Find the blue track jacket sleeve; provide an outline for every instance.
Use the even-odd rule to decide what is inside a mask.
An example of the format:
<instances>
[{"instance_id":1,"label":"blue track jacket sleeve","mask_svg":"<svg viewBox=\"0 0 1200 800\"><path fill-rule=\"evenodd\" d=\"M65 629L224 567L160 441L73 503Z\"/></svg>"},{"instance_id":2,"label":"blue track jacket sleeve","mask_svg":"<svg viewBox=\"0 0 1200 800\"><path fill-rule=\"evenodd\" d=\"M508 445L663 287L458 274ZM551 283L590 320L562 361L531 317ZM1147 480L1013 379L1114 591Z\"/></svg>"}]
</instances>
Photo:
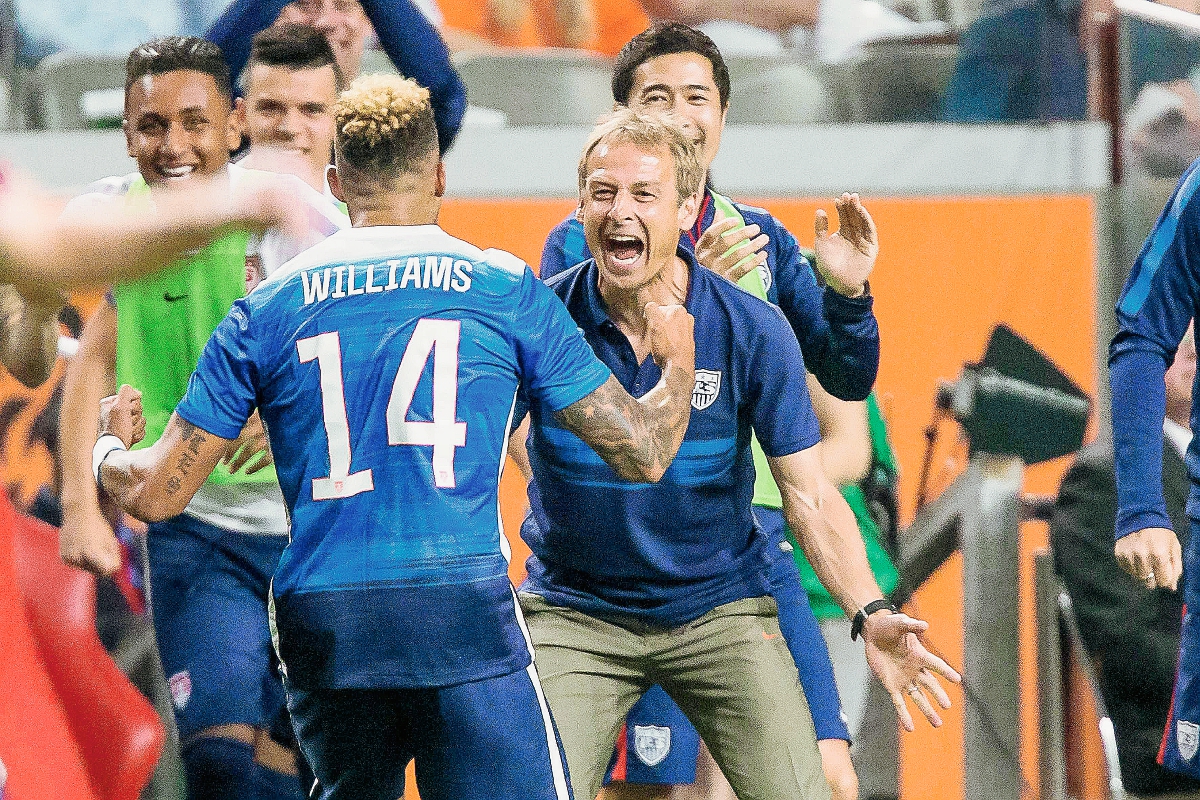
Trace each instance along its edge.
<instances>
[{"instance_id":1,"label":"blue track jacket sleeve","mask_svg":"<svg viewBox=\"0 0 1200 800\"><path fill-rule=\"evenodd\" d=\"M1200 273L1200 207L1195 194L1200 184L1200 160L1185 173L1141 251L1116 306L1118 331L1111 343L1109 357L1118 501L1116 538L1150 527L1172 528L1165 506L1161 476L1165 402L1164 375L1195 311Z\"/></svg>"},{"instance_id":2,"label":"blue track jacket sleeve","mask_svg":"<svg viewBox=\"0 0 1200 800\"><path fill-rule=\"evenodd\" d=\"M778 302L799 340L808 367L829 394L844 400L864 400L872 389L877 375L880 353L878 324L873 314L873 297L847 298L828 288L823 290L818 286L814 272L793 236L772 217L774 230L768 233L776 250L774 263Z\"/></svg>"},{"instance_id":3,"label":"blue track jacket sleeve","mask_svg":"<svg viewBox=\"0 0 1200 800\"><path fill-rule=\"evenodd\" d=\"M363 8L375 29L384 50L402 75L413 79L430 90L441 151L445 154L458 133L467 104L465 88L451 62L448 49L435 28L410 0L360 0ZM213 25L206 38L220 46L235 79L247 64L254 35L272 24L289 0L236 0Z\"/></svg>"}]
</instances>

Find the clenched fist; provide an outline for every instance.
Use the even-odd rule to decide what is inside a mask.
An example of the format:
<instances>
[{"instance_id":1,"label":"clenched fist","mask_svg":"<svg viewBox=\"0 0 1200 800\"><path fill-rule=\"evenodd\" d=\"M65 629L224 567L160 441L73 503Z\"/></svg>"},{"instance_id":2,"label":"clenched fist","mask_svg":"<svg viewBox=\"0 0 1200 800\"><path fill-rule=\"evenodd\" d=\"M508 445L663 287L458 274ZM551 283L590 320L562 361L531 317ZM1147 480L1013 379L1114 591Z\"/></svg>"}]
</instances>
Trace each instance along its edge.
<instances>
[{"instance_id":1,"label":"clenched fist","mask_svg":"<svg viewBox=\"0 0 1200 800\"><path fill-rule=\"evenodd\" d=\"M143 393L124 383L117 394L103 398L100 403L99 433L115 435L129 448L141 441L145 437L146 426L141 399Z\"/></svg>"},{"instance_id":2,"label":"clenched fist","mask_svg":"<svg viewBox=\"0 0 1200 800\"><path fill-rule=\"evenodd\" d=\"M644 314L647 324L647 338L652 356L657 364L662 367L669 361L691 370L694 363L695 344L694 339L694 319L684 306L676 304L661 306L653 302L648 302L644 307Z\"/></svg>"}]
</instances>

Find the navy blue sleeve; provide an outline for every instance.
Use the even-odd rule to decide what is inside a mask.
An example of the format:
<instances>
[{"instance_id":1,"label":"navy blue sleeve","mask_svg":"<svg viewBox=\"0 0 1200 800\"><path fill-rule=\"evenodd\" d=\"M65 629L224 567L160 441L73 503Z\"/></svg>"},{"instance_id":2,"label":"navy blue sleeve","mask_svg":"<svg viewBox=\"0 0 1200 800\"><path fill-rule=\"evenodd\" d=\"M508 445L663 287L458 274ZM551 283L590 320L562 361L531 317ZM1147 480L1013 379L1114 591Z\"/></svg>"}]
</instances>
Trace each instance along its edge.
<instances>
[{"instance_id":1,"label":"navy blue sleeve","mask_svg":"<svg viewBox=\"0 0 1200 800\"><path fill-rule=\"evenodd\" d=\"M239 299L217 327L203 350L196 369L190 378L187 390L175 411L182 419L212 434L225 439L236 439L257 405L256 374L251 350L252 342L248 307L244 299Z\"/></svg>"},{"instance_id":2,"label":"navy blue sleeve","mask_svg":"<svg viewBox=\"0 0 1200 800\"><path fill-rule=\"evenodd\" d=\"M249 59L252 40L255 35L273 24L284 7L291 0L235 0L215 22L204 37L220 47L229 66L232 80L236 81Z\"/></svg>"},{"instance_id":3,"label":"navy blue sleeve","mask_svg":"<svg viewBox=\"0 0 1200 800\"><path fill-rule=\"evenodd\" d=\"M848 298L831 289L821 290L810 264L802 254L796 238L772 217L767 217L768 222L759 222L775 247L774 282L778 295L778 303L798 339L808 366L826 391L842 400L863 401L872 390L878 371L880 346L878 325L873 312L873 298L868 295L858 298Z\"/></svg>"},{"instance_id":4,"label":"navy blue sleeve","mask_svg":"<svg viewBox=\"0 0 1200 800\"><path fill-rule=\"evenodd\" d=\"M1164 373L1174 359L1175 351L1195 313L1200 274L1200 206L1194 196L1200 184L1200 160L1185 173L1141 251L1116 306L1118 331L1111 343L1109 357L1118 506L1115 536L1119 538L1147 527L1171 528L1162 488L1163 421L1165 413Z\"/></svg>"},{"instance_id":5,"label":"navy blue sleeve","mask_svg":"<svg viewBox=\"0 0 1200 800\"><path fill-rule=\"evenodd\" d=\"M584 236L582 224L573 215L560 222L548 235L542 254L538 276L544 281L592 257Z\"/></svg>"},{"instance_id":6,"label":"navy blue sleeve","mask_svg":"<svg viewBox=\"0 0 1200 800\"><path fill-rule=\"evenodd\" d=\"M804 450L820 442L820 432L807 387L805 361L796 338L785 319L774 306L755 300L762 308L753 312L753 332L750 345L753 349L746 360L747 397L751 404L751 418L755 434L765 454L770 457L781 457Z\"/></svg>"},{"instance_id":7,"label":"navy blue sleeve","mask_svg":"<svg viewBox=\"0 0 1200 800\"><path fill-rule=\"evenodd\" d=\"M451 62L448 49L435 28L410 0L360 0L378 36L381 45L400 73L430 89L441 151L445 153L458 133L467 104L465 88ZM213 25L206 38L220 46L235 80L248 62L253 37L273 23L289 0L236 0Z\"/></svg>"},{"instance_id":8,"label":"navy blue sleeve","mask_svg":"<svg viewBox=\"0 0 1200 800\"><path fill-rule=\"evenodd\" d=\"M466 89L452 63L448 49L437 30L411 0L359 0L378 35L382 47L399 72L429 89L437 127L440 149L443 154L450 148L460 128L467 104Z\"/></svg>"},{"instance_id":9,"label":"navy blue sleeve","mask_svg":"<svg viewBox=\"0 0 1200 800\"><path fill-rule=\"evenodd\" d=\"M541 401L557 412L586 397L606 382L612 373L606 365L597 357L563 302L527 268L522 283L518 311L513 330L521 367L521 386L525 397Z\"/></svg>"}]
</instances>

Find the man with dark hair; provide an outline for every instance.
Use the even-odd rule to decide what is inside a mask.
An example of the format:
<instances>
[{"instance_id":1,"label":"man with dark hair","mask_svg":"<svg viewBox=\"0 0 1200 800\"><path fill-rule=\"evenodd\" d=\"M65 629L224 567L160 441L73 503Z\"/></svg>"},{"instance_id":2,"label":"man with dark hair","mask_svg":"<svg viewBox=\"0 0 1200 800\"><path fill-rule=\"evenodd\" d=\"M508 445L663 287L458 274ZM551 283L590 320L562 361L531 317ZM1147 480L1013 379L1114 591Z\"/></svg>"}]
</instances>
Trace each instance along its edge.
<instances>
[{"instance_id":1,"label":"man with dark hair","mask_svg":"<svg viewBox=\"0 0 1200 800\"><path fill-rule=\"evenodd\" d=\"M228 451L226 463L200 477L205 485L182 514L151 526L148 544L154 622L160 655L173 699L191 799L296 798L301 792L289 751L272 742L267 732L284 704L282 686L272 662L266 607L268 582L287 539L287 520L261 424L255 418ZM349 223L323 197L297 179L288 178L294 191L309 207L311 230L293 237L273 231L258 239L233 231L182 260L160 276L117 283L87 323L67 372L62 409L64 491L61 548L67 562L106 575L119 566L119 548L89 475L91 460L87 443L96 429L95 404L120 383L137 383L143 390L150 439L158 438L183 393L204 344L228 309L259 279L299 251ZM167 186L185 192L203 178L231 189L274 178L229 164L229 151L240 142L224 60L217 46L198 38L170 37L141 44L129 57L124 126L129 154L138 162L137 174L104 180L98 190L74 201L79 207L146 209Z\"/></svg>"},{"instance_id":2,"label":"man with dark hair","mask_svg":"<svg viewBox=\"0 0 1200 800\"><path fill-rule=\"evenodd\" d=\"M799 341L807 367L830 394L841 400L865 399L875 380L879 355L879 334L866 281L879 251L872 219L853 194L836 201L842 232L830 236L824 211L818 211L816 248L826 287L823 291L795 238L768 211L734 202L718 193L708 184L694 225L680 237L680 246L695 255L699 263L739 283L748 291L780 307ZM680 117L697 144L706 172L718 153L730 92L729 73L719 49L706 34L678 22L657 23L628 42L617 57L611 82L615 102L649 112L669 111ZM832 786L853 788L855 779L848 751L849 735L835 684L821 678L832 671L827 650L808 603L781 603L781 619L802 676ZM771 573L775 597L803 598L799 577L789 554L780 496L760 447L755 446L755 511L764 530L771 532ZM544 280L591 256L580 221L570 217L552 231L543 250L541 273ZM690 753L682 746L655 767L654 781L664 784L689 782L694 772L694 745ZM632 725L662 727L668 718L679 718L674 710L652 702L658 693L635 709ZM679 742L695 741L684 733Z\"/></svg>"},{"instance_id":3,"label":"man with dark hair","mask_svg":"<svg viewBox=\"0 0 1200 800\"><path fill-rule=\"evenodd\" d=\"M250 152L239 163L245 167L276 171L280 157L293 162L283 171L292 171L314 189L325 194L334 202L326 181L326 170L331 158L334 135L333 108L339 90L344 88L343 75L325 36L315 29L304 25L283 25L267 29L255 36L246 72L245 97L236 100L235 115L242 132L250 141Z\"/></svg>"},{"instance_id":4,"label":"man with dark hair","mask_svg":"<svg viewBox=\"0 0 1200 800\"><path fill-rule=\"evenodd\" d=\"M466 90L451 62L449 51L436 29L411 0L278 0L235 0L205 36L222 47L236 79L248 59L252 36L275 24L301 24L316 28L328 39L345 79L351 80L359 74L366 41L373 27L382 48L400 73L430 89L441 152L448 150L459 130L467 107Z\"/></svg>"},{"instance_id":5,"label":"man with dark hair","mask_svg":"<svg viewBox=\"0 0 1200 800\"><path fill-rule=\"evenodd\" d=\"M693 378L692 319L680 305L645 304L640 309L661 376L642 400L634 400L592 351L560 301L515 256L455 239L436 226L445 182L427 90L399 77L370 76L355 82L338 101L335 190L348 204L355 228L340 232L293 260L230 311L205 348L188 389L157 444L133 453L123 452L144 426L138 392L126 386L102 405L106 431L94 448L95 479L129 514L160 520L180 510L257 406L268 426L291 523L291 539L273 580L273 624L295 730L329 800L395 800L404 793L406 764L415 759L418 788L426 800L569 800L566 771L507 571L507 550L498 512L499 481L519 388L628 480L654 482L668 470L688 426Z\"/></svg>"}]
</instances>

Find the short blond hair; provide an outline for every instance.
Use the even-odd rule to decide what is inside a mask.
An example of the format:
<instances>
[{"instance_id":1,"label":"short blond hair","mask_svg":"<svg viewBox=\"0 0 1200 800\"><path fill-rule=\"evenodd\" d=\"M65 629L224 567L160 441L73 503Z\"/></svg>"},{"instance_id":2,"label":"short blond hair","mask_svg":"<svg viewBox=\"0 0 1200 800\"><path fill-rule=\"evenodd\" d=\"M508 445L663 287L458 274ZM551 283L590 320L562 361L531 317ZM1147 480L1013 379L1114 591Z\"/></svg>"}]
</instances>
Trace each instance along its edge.
<instances>
[{"instance_id":1,"label":"short blond hair","mask_svg":"<svg viewBox=\"0 0 1200 800\"><path fill-rule=\"evenodd\" d=\"M672 114L649 114L622 106L601 118L588 139L579 161L578 170L579 189L582 196L587 176L587 162L593 151L600 145L632 144L646 150L668 150L673 158L677 193L680 205L688 197L698 194L703 184L704 174L696 144Z\"/></svg>"},{"instance_id":2,"label":"short blond hair","mask_svg":"<svg viewBox=\"0 0 1200 800\"><path fill-rule=\"evenodd\" d=\"M335 145L338 156L354 168L377 175L388 176L416 170L429 155L437 153L438 144L436 127L428 90L410 79L386 75L367 75L357 79L340 96L334 107L334 117L336 126Z\"/></svg>"}]
</instances>

